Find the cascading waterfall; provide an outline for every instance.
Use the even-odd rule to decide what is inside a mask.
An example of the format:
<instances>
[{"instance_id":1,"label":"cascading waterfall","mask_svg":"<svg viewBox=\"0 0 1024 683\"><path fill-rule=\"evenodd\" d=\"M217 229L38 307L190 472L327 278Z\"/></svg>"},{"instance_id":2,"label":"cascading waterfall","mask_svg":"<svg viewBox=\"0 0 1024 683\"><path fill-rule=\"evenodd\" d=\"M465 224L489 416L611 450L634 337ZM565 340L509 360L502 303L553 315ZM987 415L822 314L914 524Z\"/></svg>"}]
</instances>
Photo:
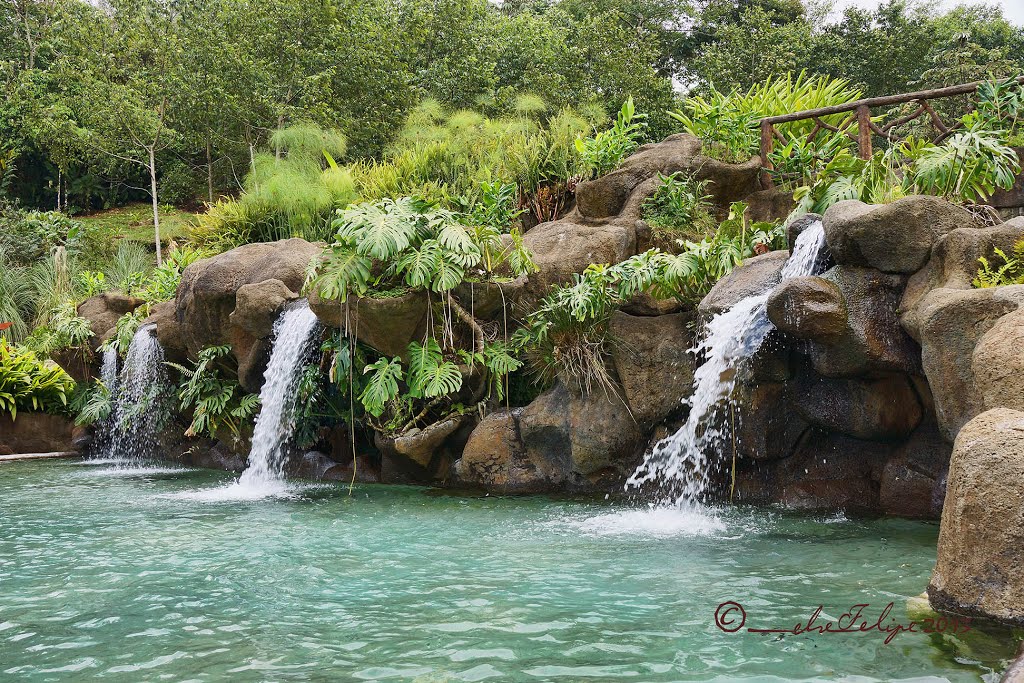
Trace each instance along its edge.
<instances>
[{"instance_id":1,"label":"cascading waterfall","mask_svg":"<svg viewBox=\"0 0 1024 683\"><path fill-rule=\"evenodd\" d=\"M98 423L90 450L91 454L94 458L102 458L109 457L111 447L113 442L112 435L116 422L116 411L113 404L109 415ZM115 348L106 348L103 352L100 374L100 380L111 398L112 404L115 402L118 392L118 356Z\"/></svg>"},{"instance_id":2,"label":"cascading waterfall","mask_svg":"<svg viewBox=\"0 0 1024 683\"><path fill-rule=\"evenodd\" d=\"M287 446L294 431L297 391L303 368L303 362L313 349L317 338L318 320L305 301L285 310L275 323L273 346L260 395L261 409L255 425L247 468L240 477L238 486L257 492L272 492L281 488Z\"/></svg>"},{"instance_id":3,"label":"cascading waterfall","mask_svg":"<svg viewBox=\"0 0 1024 683\"><path fill-rule=\"evenodd\" d=\"M110 392L112 403L111 413L98 430L96 441L97 457L114 459L123 465L134 466L157 450L160 433L170 412L170 399L173 395L164 363L164 352L155 335L155 324L141 326L136 332L128 349L121 372L117 373L117 355L114 349L104 350L101 380Z\"/></svg>"},{"instance_id":4,"label":"cascading waterfall","mask_svg":"<svg viewBox=\"0 0 1024 683\"><path fill-rule=\"evenodd\" d=\"M170 389L163 349L156 337L156 326L151 324L142 326L136 331L125 357L124 365L117 382L118 390L114 410L116 421L111 454L116 459L131 464L135 464L155 452L159 446L158 438L169 413L167 406Z\"/></svg>"},{"instance_id":5,"label":"cascading waterfall","mask_svg":"<svg viewBox=\"0 0 1024 683\"><path fill-rule=\"evenodd\" d=\"M721 409L727 406L745 360L758 350L767 335L774 327L767 317L766 304L770 290L747 297L713 318L707 327L706 334L691 351L698 357L705 357L707 361L694 372L693 395L685 401L690 408L687 420L676 433L658 442L626 484L627 490L636 489L648 484L656 484L665 494L660 504L681 507L693 507L700 504L707 490L711 473L708 460L710 454L719 451L730 432L723 424ZM781 280L817 273L825 239L823 224L818 220L808 226L798 237L791 254L781 270Z\"/></svg>"}]
</instances>

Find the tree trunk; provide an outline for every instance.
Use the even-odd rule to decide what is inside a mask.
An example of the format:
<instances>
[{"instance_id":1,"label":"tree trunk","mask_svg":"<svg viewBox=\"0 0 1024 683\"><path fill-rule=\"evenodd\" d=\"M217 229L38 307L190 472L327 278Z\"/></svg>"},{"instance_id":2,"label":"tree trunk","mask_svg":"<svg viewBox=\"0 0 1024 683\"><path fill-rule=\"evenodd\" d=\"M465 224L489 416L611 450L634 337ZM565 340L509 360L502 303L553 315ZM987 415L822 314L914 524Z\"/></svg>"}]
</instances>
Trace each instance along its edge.
<instances>
[{"instance_id":1,"label":"tree trunk","mask_svg":"<svg viewBox=\"0 0 1024 683\"><path fill-rule=\"evenodd\" d=\"M157 265L162 265L162 253L160 233L158 201L155 159L155 147L148 147L152 206L154 225L154 230Z\"/></svg>"},{"instance_id":2,"label":"tree trunk","mask_svg":"<svg viewBox=\"0 0 1024 683\"><path fill-rule=\"evenodd\" d=\"M56 193L57 195L56 209L59 213L61 210L61 193L62 175L62 171L58 169L58 176L57 189Z\"/></svg>"},{"instance_id":3,"label":"tree trunk","mask_svg":"<svg viewBox=\"0 0 1024 683\"><path fill-rule=\"evenodd\" d=\"M206 144L207 177L208 187L208 200L211 205L213 202L213 178L212 171L211 148L209 139L207 137Z\"/></svg>"}]
</instances>

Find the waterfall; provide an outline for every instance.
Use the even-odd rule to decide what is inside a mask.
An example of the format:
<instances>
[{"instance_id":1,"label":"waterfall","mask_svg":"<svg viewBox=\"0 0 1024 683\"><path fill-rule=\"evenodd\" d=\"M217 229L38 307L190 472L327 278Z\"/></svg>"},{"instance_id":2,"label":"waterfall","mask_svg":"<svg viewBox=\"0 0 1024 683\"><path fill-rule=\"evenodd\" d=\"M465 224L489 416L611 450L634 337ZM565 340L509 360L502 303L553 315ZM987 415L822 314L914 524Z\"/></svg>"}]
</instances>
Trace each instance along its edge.
<instances>
[{"instance_id":1,"label":"waterfall","mask_svg":"<svg viewBox=\"0 0 1024 683\"><path fill-rule=\"evenodd\" d=\"M98 428L95 449L97 457L113 459L124 465L136 465L157 450L159 436L170 413L172 392L164 363L164 352L155 335L155 324L142 326L137 330L127 351L121 372L117 372L117 352L113 349L104 350L100 379L110 392L112 405L110 415Z\"/></svg>"},{"instance_id":2,"label":"waterfall","mask_svg":"<svg viewBox=\"0 0 1024 683\"><path fill-rule=\"evenodd\" d=\"M100 381L106 389L112 403L111 410L109 414L97 424L94 434L94 438L90 450L91 457L100 458L108 457L113 441L112 436L116 423L116 412L114 405L118 391L118 356L115 348L109 347L103 351L100 375Z\"/></svg>"},{"instance_id":3,"label":"waterfall","mask_svg":"<svg viewBox=\"0 0 1024 683\"><path fill-rule=\"evenodd\" d=\"M238 482L242 488L259 491L271 491L280 488L286 456L286 448L294 430L298 386L303 368L303 363L315 346L318 320L306 303L302 303L284 311L275 323L273 346L260 395L261 409L255 425L247 467Z\"/></svg>"},{"instance_id":4,"label":"waterfall","mask_svg":"<svg viewBox=\"0 0 1024 683\"><path fill-rule=\"evenodd\" d=\"M767 317L766 304L770 290L747 297L713 318L708 325L705 336L691 350L698 358L705 357L707 361L694 372L692 397L684 400L690 409L686 422L672 435L659 441L626 483L627 491L651 483L660 487L667 497L662 500L662 504L692 507L700 504L707 491L710 477L709 456L718 451L731 432L723 424L721 408L727 405L745 360L758 350L767 335L774 327ZM808 226L798 237L791 254L781 270L781 280L815 274L820 266L820 256L825 243L824 229L820 220Z\"/></svg>"}]
</instances>

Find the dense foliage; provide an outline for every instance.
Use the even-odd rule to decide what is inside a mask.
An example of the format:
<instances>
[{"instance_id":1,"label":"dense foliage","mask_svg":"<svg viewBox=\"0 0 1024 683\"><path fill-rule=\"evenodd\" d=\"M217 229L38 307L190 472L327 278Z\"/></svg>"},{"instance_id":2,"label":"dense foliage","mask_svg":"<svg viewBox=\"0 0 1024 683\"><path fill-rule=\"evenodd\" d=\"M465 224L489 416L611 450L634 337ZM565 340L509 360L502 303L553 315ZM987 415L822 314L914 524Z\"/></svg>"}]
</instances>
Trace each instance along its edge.
<instances>
[{"instance_id":1,"label":"dense foliage","mask_svg":"<svg viewBox=\"0 0 1024 683\"><path fill-rule=\"evenodd\" d=\"M74 387L74 381L59 367L52 363L41 360L30 350L9 344L0 337L0 415L8 414L16 420L18 411L64 412Z\"/></svg>"}]
</instances>

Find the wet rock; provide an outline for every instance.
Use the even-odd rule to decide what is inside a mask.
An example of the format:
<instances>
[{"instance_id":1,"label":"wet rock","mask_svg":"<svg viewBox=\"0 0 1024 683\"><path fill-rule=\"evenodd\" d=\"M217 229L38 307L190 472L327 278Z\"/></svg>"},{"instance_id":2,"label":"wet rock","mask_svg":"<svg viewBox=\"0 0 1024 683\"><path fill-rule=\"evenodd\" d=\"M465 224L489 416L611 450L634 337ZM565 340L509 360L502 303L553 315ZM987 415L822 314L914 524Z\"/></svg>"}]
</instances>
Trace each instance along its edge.
<instances>
[{"instance_id":1,"label":"wet rock","mask_svg":"<svg viewBox=\"0 0 1024 683\"><path fill-rule=\"evenodd\" d=\"M1024 411L1024 344L1024 307L1000 317L988 332L982 336L972 355L971 367L975 385L980 395L982 407L987 410L1000 407Z\"/></svg>"},{"instance_id":2,"label":"wet rock","mask_svg":"<svg viewBox=\"0 0 1024 683\"><path fill-rule=\"evenodd\" d=\"M426 470L447 439L455 433L467 418L463 415L455 415L431 424L424 428L413 428L398 437L386 437L380 434L375 434L376 444L380 450L393 458L397 457L408 461L418 467Z\"/></svg>"},{"instance_id":3,"label":"wet rock","mask_svg":"<svg viewBox=\"0 0 1024 683\"><path fill-rule=\"evenodd\" d=\"M842 292L836 283L815 276L789 278L774 289L767 302L767 316L780 331L798 339L835 340L847 330L848 313Z\"/></svg>"},{"instance_id":4,"label":"wet rock","mask_svg":"<svg viewBox=\"0 0 1024 683\"><path fill-rule=\"evenodd\" d=\"M860 510L876 510L879 502L878 481L882 468L890 453L892 446L875 442L862 441L839 434L813 430L805 436L791 456L765 466L759 478L746 472L737 484L743 500L754 502L777 503L793 509Z\"/></svg>"},{"instance_id":5,"label":"wet rock","mask_svg":"<svg viewBox=\"0 0 1024 683\"><path fill-rule=\"evenodd\" d=\"M747 297L768 292L781 281L781 270L789 256L789 251L779 250L745 260L742 265L734 269L730 274L718 281L700 303L698 310L702 320L709 320L720 313L730 309L737 303Z\"/></svg>"},{"instance_id":6,"label":"wet rock","mask_svg":"<svg viewBox=\"0 0 1024 683\"><path fill-rule=\"evenodd\" d=\"M939 611L983 617L1015 625L1024 625L1024 554L1020 550L1024 543L1024 518L1021 514L1020 482L1024 480L1024 413L1001 408L984 412L966 424L957 436L950 464L946 497L939 534L937 563L928 588L929 602Z\"/></svg>"},{"instance_id":7,"label":"wet rock","mask_svg":"<svg viewBox=\"0 0 1024 683\"><path fill-rule=\"evenodd\" d=\"M642 317L616 312L611 318L610 331L615 341L612 347L611 355L616 374L621 380L624 396L636 421L642 425L649 426L681 408L680 401L692 393L694 361L688 350L693 346L693 335L689 328L693 315L683 314Z\"/></svg>"},{"instance_id":8,"label":"wet rock","mask_svg":"<svg viewBox=\"0 0 1024 683\"><path fill-rule=\"evenodd\" d=\"M779 382L759 382L755 384L741 384L737 388L734 398L739 408L734 411L724 410L717 417L727 436L735 426L737 457L759 461L780 459L790 456L810 425L794 409L784 384ZM723 447L727 457L731 457L731 440L727 437Z\"/></svg>"},{"instance_id":9,"label":"wet rock","mask_svg":"<svg viewBox=\"0 0 1024 683\"><path fill-rule=\"evenodd\" d=\"M902 328L897 317L897 307L903 290L904 280L901 276L886 274L873 269L839 265L820 276L835 285L842 294L847 314L847 325L841 334L824 339L811 341L810 353L815 371L827 377L851 377L897 373L913 374L919 370L919 351L917 345Z\"/></svg>"},{"instance_id":10,"label":"wet rock","mask_svg":"<svg viewBox=\"0 0 1024 683\"><path fill-rule=\"evenodd\" d=\"M942 437L933 421L929 420L927 424L922 424L907 441L902 444L885 464L881 476L879 494L879 505L886 514L911 518L938 519L941 514L951 447Z\"/></svg>"},{"instance_id":11,"label":"wet rock","mask_svg":"<svg viewBox=\"0 0 1024 683\"><path fill-rule=\"evenodd\" d=\"M273 327L281 311L288 302L296 300L299 296L278 279L270 279L261 282L243 285L237 290L235 310L229 316L232 351L237 361L239 382L243 389L251 393L259 393L272 344Z\"/></svg>"},{"instance_id":12,"label":"wet rock","mask_svg":"<svg viewBox=\"0 0 1024 683\"><path fill-rule=\"evenodd\" d=\"M346 483L379 483L381 479L380 469L372 459L365 455L359 454L356 458L354 464L350 456L340 462L336 462L321 474L321 479L328 481L336 481Z\"/></svg>"},{"instance_id":13,"label":"wet rock","mask_svg":"<svg viewBox=\"0 0 1024 683\"><path fill-rule=\"evenodd\" d=\"M562 220L537 225L524 236L524 244L530 251L539 270L528 277L527 293L537 300L547 294L553 285L560 285L571 282L574 273L581 273L592 263L616 264L637 253L635 228L616 224L588 225Z\"/></svg>"},{"instance_id":14,"label":"wet rock","mask_svg":"<svg viewBox=\"0 0 1024 683\"><path fill-rule=\"evenodd\" d=\"M77 308L77 314L89 321L93 336L88 340L93 352L104 342L114 336L116 323L124 315L133 311L144 304L144 300L122 294L118 292L106 292L86 299Z\"/></svg>"},{"instance_id":15,"label":"wet rock","mask_svg":"<svg viewBox=\"0 0 1024 683\"><path fill-rule=\"evenodd\" d=\"M910 435L921 421L923 411L914 389L906 375L897 375L873 379L837 379L822 377L810 372L801 372L788 388L796 411L807 421L824 429L860 439L885 441L903 439Z\"/></svg>"},{"instance_id":16,"label":"wet rock","mask_svg":"<svg viewBox=\"0 0 1024 683\"><path fill-rule=\"evenodd\" d=\"M821 215L814 213L807 213L790 221L787 227L787 245L791 251L794 247L799 235L818 222L823 220Z\"/></svg>"},{"instance_id":17,"label":"wet rock","mask_svg":"<svg viewBox=\"0 0 1024 683\"><path fill-rule=\"evenodd\" d=\"M522 409L497 411L485 417L473 431L460 459L455 466L456 475L461 482L494 491L510 493L528 493L548 490L552 483L538 465L529 458L519 435L518 416Z\"/></svg>"},{"instance_id":18,"label":"wet rock","mask_svg":"<svg viewBox=\"0 0 1024 683\"><path fill-rule=\"evenodd\" d=\"M1024 285L984 289L938 289L930 293L922 303L920 313L921 356L923 369L933 392L940 431L949 441L953 440L962 426L985 409L984 398L974 376L973 356L979 341L995 324L998 319L1015 310L1024 302Z\"/></svg>"},{"instance_id":19,"label":"wet rock","mask_svg":"<svg viewBox=\"0 0 1024 683\"><path fill-rule=\"evenodd\" d=\"M916 339L920 339L920 313L927 295L935 289L971 289L980 265L978 259L983 257L991 260L997 247L1010 255L1014 244L1024 237L1024 216L990 227L956 229L939 238L934 245L927 265L910 278L900 305L901 322L906 330Z\"/></svg>"},{"instance_id":20,"label":"wet rock","mask_svg":"<svg viewBox=\"0 0 1024 683\"><path fill-rule=\"evenodd\" d=\"M344 304L337 301L324 300L312 293L309 298L310 308L325 325L343 330L347 320L359 341L372 347L383 355L406 357L408 353L407 348L410 342L421 337L426 327L429 299L426 291L413 291L397 296L380 298L352 297Z\"/></svg>"},{"instance_id":21,"label":"wet rock","mask_svg":"<svg viewBox=\"0 0 1024 683\"><path fill-rule=\"evenodd\" d=\"M975 218L963 208L936 197L924 196L911 196L884 205L869 205L857 200L847 200L839 202L828 209L823 218L827 243L837 264L871 267L884 272L912 274L924 266L929 257L933 244L943 235L957 228L977 226Z\"/></svg>"},{"instance_id":22,"label":"wet rock","mask_svg":"<svg viewBox=\"0 0 1024 683\"><path fill-rule=\"evenodd\" d=\"M0 455L27 453L65 452L75 450L72 443L75 426L72 420L63 416L23 411L19 411L16 419L12 419L9 414L0 414Z\"/></svg>"}]
</instances>

